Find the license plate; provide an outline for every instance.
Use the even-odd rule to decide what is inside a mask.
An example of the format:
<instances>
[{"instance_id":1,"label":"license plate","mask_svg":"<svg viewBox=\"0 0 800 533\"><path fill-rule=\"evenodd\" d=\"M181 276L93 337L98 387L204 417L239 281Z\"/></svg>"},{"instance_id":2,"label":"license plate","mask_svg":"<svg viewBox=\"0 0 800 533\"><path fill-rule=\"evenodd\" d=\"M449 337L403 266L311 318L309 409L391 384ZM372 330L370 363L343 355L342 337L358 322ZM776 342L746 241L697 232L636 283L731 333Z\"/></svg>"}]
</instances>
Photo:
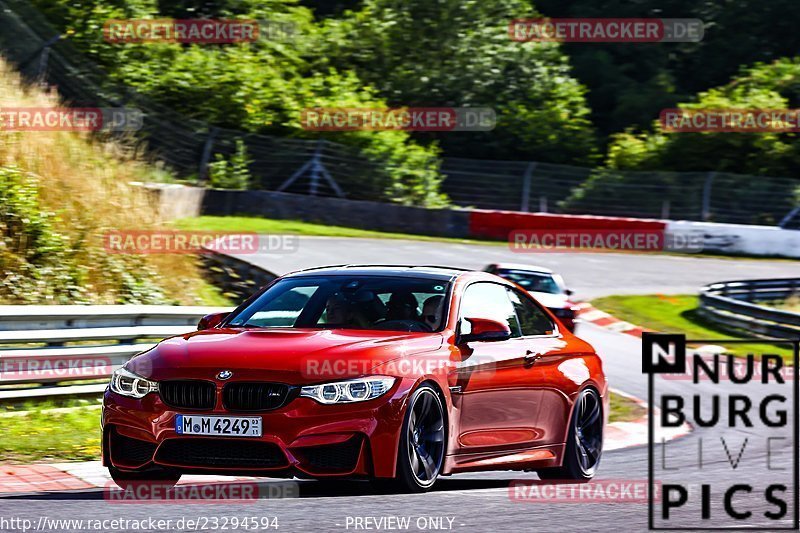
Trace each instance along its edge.
<instances>
[{"instance_id":1,"label":"license plate","mask_svg":"<svg viewBox=\"0 0 800 533\"><path fill-rule=\"evenodd\" d=\"M187 415L177 414L175 420L176 433L180 435L199 435L245 437L262 437L262 419L258 417L240 417Z\"/></svg>"}]
</instances>

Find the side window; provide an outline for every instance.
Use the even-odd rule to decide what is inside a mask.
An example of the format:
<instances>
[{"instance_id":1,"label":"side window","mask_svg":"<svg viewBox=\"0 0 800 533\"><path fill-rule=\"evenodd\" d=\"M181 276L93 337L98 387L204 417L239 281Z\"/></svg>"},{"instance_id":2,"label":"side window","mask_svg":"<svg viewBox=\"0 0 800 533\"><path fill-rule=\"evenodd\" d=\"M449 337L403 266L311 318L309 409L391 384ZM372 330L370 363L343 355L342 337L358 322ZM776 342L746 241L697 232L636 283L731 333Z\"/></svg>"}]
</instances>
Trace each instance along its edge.
<instances>
[{"instance_id":1,"label":"side window","mask_svg":"<svg viewBox=\"0 0 800 533\"><path fill-rule=\"evenodd\" d=\"M481 318L494 320L506 324L510 329L513 337L521 336L520 326L513 306L504 287L495 283L481 282L468 286L463 296L460 311L460 318Z\"/></svg>"},{"instance_id":2,"label":"side window","mask_svg":"<svg viewBox=\"0 0 800 533\"><path fill-rule=\"evenodd\" d=\"M551 334L554 330L554 325L547 315L529 299L520 294L516 290L508 288L508 295L512 303L520 322L522 333L525 336L540 335Z\"/></svg>"}]
</instances>

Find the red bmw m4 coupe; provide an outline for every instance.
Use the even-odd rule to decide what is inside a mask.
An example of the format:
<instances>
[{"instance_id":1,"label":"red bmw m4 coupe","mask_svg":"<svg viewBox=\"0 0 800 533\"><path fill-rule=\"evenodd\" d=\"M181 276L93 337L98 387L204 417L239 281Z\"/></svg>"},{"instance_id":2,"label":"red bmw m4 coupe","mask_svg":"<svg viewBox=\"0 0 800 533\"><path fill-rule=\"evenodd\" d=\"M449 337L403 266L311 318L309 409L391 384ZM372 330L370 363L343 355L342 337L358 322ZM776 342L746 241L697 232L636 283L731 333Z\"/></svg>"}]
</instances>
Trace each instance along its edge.
<instances>
[{"instance_id":1,"label":"red bmw m4 coupe","mask_svg":"<svg viewBox=\"0 0 800 533\"><path fill-rule=\"evenodd\" d=\"M560 327L549 311L518 286L492 274L439 267L347 266L311 269L282 276L259 291L231 313L208 315L201 320L198 331L170 338L134 358L113 374L103 402L103 462L120 486L143 480L174 484L183 473L220 474L311 478L342 477L371 479L407 491L428 491L440 476L480 470L533 470L543 478L587 480L594 476L601 457L609 396L601 361L591 346Z\"/></svg>"}]
</instances>

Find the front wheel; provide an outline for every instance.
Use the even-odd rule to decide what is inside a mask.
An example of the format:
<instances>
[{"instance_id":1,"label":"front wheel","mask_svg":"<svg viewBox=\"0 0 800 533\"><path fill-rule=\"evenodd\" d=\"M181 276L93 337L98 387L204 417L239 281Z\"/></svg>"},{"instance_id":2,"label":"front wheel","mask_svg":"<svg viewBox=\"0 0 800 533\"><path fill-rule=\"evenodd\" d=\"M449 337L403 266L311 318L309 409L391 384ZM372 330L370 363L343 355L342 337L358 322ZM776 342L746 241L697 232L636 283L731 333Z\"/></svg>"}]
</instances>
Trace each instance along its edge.
<instances>
[{"instance_id":1,"label":"front wheel","mask_svg":"<svg viewBox=\"0 0 800 533\"><path fill-rule=\"evenodd\" d=\"M602 455L603 433L603 422L602 404L599 394L593 389L584 389L577 398L570 423L568 438L565 448L565 455L561 467L542 469L536 472L542 480L566 480L589 481L594 477Z\"/></svg>"},{"instance_id":2,"label":"front wheel","mask_svg":"<svg viewBox=\"0 0 800 533\"><path fill-rule=\"evenodd\" d=\"M429 385L423 383L411 396L402 427L398 453L397 473L393 485L399 490L407 492L424 492L431 489L438 478L443 465L446 445L445 419L443 405L436 391Z\"/></svg>"}]
</instances>

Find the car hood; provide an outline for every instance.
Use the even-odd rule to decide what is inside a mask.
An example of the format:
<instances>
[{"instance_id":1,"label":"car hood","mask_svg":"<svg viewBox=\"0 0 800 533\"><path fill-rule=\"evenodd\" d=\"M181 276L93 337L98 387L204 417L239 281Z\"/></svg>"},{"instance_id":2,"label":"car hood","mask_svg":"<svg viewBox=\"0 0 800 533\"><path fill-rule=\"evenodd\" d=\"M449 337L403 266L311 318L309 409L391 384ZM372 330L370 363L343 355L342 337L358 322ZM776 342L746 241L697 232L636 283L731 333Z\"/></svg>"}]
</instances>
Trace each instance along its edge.
<instances>
[{"instance_id":1,"label":"car hood","mask_svg":"<svg viewBox=\"0 0 800 533\"><path fill-rule=\"evenodd\" d=\"M233 374L231 380L265 380L296 384L354 377L368 373L374 366L401 357L438 349L443 343L443 335L432 333L411 333L387 331L298 329L250 329L230 328L204 330L166 339L153 348L131 359L127 367L138 374L154 380L175 379L214 379L221 370L230 370Z\"/></svg>"},{"instance_id":2,"label":"car hood","mask_svg":"<svg viewBox=\"0 0 800 533\"><path fill-rule=\"evenodd\" d=\"M529 291L529 294L542 305L549 308L561 308L569 306L570 302L565 294L556 294L541 292Z\"/></svg>"}]
</instances>

